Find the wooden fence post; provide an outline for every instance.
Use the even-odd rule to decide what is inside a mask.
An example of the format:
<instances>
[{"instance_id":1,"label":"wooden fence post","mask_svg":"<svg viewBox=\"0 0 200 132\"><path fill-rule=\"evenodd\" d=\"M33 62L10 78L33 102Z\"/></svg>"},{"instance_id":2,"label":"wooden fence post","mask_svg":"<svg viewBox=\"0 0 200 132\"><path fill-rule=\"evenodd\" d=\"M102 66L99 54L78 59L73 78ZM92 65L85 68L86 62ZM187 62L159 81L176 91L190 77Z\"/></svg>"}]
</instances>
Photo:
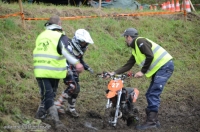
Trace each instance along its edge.
<instances>
[{"instance_id":1,"label":"wooden fence post","mask_svg":"<svg viewBox=\"0 0 200 132\"><path fill-rule=\"evenodd\" d=\"M25 24L24 15L23 11L22 2L21 0L18 0L19 4L20 10L21 15L19 16L21 16L23 28L25 29Z\"/></svg>"}]
</instances>

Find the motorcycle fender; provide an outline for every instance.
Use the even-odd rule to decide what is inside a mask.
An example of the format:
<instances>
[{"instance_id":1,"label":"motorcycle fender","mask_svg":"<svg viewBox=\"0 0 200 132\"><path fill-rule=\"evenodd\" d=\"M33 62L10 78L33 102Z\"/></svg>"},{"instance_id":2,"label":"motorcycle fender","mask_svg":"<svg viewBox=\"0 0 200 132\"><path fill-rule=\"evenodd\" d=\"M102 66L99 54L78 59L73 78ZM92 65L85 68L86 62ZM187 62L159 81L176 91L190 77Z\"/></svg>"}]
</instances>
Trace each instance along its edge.
<instances>
[{"instance_id":1,"label":"motorcycle fender","mask_svg":"<svg viewBox=\"0 0 200 132\"><path fill-rule=\"evenodd\" d=\"M117 93L113 91L109 91L106 95L107 98L111 98L115 96Z\"/></svg>"},{"instance_id":2,"label":"motorcycle fender","mask_svg":"<svg viewBox=\"0 0 200 132\"><path fill-rule=\"evenodd\" d=\"M136 101L139 95L139 90L136 88L134 88L134 95L132 96L133 102L137 102Z\"/></svg>"}]
</instances>

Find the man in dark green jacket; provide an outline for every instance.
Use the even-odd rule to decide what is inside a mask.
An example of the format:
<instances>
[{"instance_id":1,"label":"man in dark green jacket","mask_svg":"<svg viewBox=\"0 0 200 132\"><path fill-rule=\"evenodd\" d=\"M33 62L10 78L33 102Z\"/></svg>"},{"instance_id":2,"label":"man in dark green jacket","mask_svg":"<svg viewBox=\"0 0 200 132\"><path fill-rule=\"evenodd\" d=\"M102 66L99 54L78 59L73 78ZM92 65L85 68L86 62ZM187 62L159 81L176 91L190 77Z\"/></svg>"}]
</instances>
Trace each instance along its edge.
<instances>
[{"instance_id":1,"label":"man in dark green jacket","mask_svg":"<svg viewBox=\"0 0 200 132\"><path fill-rule=\"evenodd\" d=\"M112 74L120 74L128 71L133 67L135 63L139 65L141 68L141 70L135 73L134 77L136 78L140 78L144 75L147 77L151 77L151 82L149 87L146 93L146 97L148 105L147 104L146 110L145 108L147 118L144 124L137 126L137 129L140 130L151 128L160 127L160 124L158 120L158 112L160 104L160 95L162 92L166 83L172 74L174 70L174 65L172 60L172 56L163 48L159 45L152 41L146 38L138 36L138 31L134 28L128 28L128 29L124 31L123 36L125 37L125 41L128 47L132 48L132 52L131 56L125 65L111 73Z\"/></svg>"}]
</instances>

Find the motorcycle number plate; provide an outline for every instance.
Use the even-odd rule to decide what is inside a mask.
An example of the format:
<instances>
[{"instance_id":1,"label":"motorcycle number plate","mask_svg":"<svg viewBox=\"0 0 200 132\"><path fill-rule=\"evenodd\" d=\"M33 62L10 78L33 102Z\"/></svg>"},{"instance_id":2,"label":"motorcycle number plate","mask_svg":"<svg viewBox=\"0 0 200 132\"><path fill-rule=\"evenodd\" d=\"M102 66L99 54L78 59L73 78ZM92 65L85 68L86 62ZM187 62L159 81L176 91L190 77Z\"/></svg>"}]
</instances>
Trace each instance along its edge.
<instances>
[{"instance_id":1,"label":"motorcycle number plate","mask_svg":"<svg viewBox=\"0 0 200 132\"><path fill-rule=\"evenodd\" d=\"M123 85L122 80L111 80L108 85L108 89L112 91L117 91L123 88Z\"/></svg>"}]
</instances>

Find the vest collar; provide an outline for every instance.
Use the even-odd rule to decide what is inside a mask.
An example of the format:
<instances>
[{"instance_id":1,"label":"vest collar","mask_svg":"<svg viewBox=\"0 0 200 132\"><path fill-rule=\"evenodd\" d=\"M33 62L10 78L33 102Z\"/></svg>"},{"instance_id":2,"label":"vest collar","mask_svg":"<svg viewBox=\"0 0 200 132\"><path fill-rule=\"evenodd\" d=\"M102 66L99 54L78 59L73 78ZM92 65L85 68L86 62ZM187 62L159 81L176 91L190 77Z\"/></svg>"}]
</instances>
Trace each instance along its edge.
<instances>
[{"instance_id":1,"label":"vest collar","mask_svg":"<svg viewBox=\"0 0 200 132\"><path fill-rule=\"evenodd\" d=\"M130 47L135 49L135 42L138 37L134 37L136 38L133 38L133 40L131 44L130 43Z\"/></svg>"},{"instance_id":2,"label":"vest collar","mask_svg":"<svg viewBox=\"0 0 200 132\"><path fill-rule=\"evenodd\" d=\"M54 24L49 24L51 25L46 24L48 25L45 25L45 29L50 30L57 30L55 29L59 30L62 30L62 27L58 25Z\"/></svg>"}]
</instances>

